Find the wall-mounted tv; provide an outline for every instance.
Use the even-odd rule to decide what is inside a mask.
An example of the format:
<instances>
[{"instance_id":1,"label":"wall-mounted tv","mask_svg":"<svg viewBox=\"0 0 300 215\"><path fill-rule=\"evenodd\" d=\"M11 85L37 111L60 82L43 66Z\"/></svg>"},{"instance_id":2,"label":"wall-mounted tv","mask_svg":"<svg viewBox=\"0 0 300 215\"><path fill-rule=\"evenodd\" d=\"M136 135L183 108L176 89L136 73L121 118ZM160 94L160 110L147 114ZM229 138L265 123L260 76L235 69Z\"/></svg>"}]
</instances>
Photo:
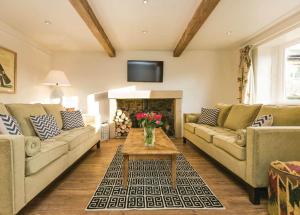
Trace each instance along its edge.
<instances>
[{"instance_id":1,"label":"wall-mounted tv","mask_svg":"<svg viewBox=\"0 0 300 215\"><path fill-rule=\"evenodd\" d=\"M163 82L163 61L148 61L132 60L128 60L127 65L127 81L130 82Z\"/></svg>"}]
</instances>

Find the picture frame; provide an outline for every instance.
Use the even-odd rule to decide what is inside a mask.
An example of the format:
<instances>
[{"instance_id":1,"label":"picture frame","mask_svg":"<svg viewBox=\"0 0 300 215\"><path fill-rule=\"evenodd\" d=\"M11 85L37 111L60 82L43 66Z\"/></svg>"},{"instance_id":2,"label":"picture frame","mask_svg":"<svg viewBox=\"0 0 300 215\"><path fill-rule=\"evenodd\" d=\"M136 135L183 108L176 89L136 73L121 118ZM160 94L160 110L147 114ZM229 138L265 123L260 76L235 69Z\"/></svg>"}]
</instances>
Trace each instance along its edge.
<instances>
[{"instance_id":1,"label":"picture frame","mask_svg":"<svg viewBox=\"0 0 300 215\"><path fill-rule=\"evenodd\" d=\"M16 71L17 67L17 53L13 51L3 47L0 47L0 93L9 93L13 94L16 93L16 87L17 79L16 75L17 75Z\"/></svg>"}]
</instances>

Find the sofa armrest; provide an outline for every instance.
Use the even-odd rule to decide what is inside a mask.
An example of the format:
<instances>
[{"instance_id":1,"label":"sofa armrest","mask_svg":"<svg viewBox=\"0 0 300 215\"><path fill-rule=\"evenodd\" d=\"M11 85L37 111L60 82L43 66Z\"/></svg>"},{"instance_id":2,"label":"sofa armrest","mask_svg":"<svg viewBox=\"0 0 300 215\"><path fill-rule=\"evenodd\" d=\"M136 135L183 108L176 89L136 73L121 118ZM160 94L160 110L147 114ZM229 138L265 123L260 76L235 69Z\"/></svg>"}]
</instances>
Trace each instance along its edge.
<instances>
[{"instance_id":1,"label":"sofa armrest","mask_svg":"<svg viewBox=\"0 0 300 215\"><path fill-rule=\"evenodd\" d=\"M256 188L261 187L266 187L268 184L268 169L271 161L277 160L284 161L300 160L300 126L279 126L277 127L251 127L247 128L247 142L246 155L247 159L246 170L246 179L247 183Z\"/></svg>"},{"instance_id":2,"label":"sofa armrest","mask_svg":"<svg viewBox=\"0 0 300 215\"><path fill-rule=\"evenodd\" d=\"M25 185L24 187L25 179L25 157L24 140L24 136L20 135L0 135L0 194L0 214L16 214L25 204Z\"/></svg>"},{"instance_id":3,"label":"sofa armrest","mask_svg":"<svg viewBox=\"0 0 300 215\"><path fill-rule=\"evenodd\" d=\"M194 123L198 122L199 118L201 114L202 113L184 113L183 117L184 119L184 123Z\"/></svg>"}]
</instances>

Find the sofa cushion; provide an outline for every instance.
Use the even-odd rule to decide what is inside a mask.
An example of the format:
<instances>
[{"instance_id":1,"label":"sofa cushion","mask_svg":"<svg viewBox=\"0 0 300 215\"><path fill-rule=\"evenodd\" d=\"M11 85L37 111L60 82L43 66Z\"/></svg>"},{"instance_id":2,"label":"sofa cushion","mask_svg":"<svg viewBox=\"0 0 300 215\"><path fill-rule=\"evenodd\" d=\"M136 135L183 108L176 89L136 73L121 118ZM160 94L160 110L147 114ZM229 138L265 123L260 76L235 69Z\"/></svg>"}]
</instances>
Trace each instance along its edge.
<instances>
[{"instance_id":1,"label":"sofa cushion","mask_svg":"<svg viewBox=\"0 0 300 215\"><path fill-rule=\"evenodd\" d=\"M28 176L36 173L43 168L52 162L60 157L64 154L68 152L68 145L66 142L62 141L57 141L53 139L48 139L50 140L43 141L41 144L41 151L37 154L31 157L27 157L26 160L26 176Z\"/></svg>"},{"instance_id":2,"label":"sofa cushion","mask_svg":"<svg viewBox=\"0 0 300 215\"><path fill-rule=\"evenodd\" d=\"M43 106L45 110L48 114L50 114L54 116L57 124L60 130L61 129L63 128L63 123L60 111L64 111L65 110L63 106L60 104L43 104Z\"/></svg>"},{"instance_id":3,"label":"sofa cushion","mask_svg":"<svg viewBox=\"0 0 300 215\"><path fill-rule=\"evenodd\" d=\"M273 126L300 126L300 106L279 106L263 105L258 114L258 116L266 115L270 115L269 114L273 115Z\"/></svg>"},{"instance_id":4,"label":"sofa cushion","mask_svg":"<svg viewBox=\"0 0 300 215\"><path fill-rule=\"evenodd\" d=\"M84 127L83 117L81 112L79 111L70 111L72 112L66 111L62 111L59 113L61 113L63 124L63 130L68 130L76 128Z\"/></svg>"},{"instance_id":5,"label":"sofa cushion","mask_svg":"<svg viewBox=\"0 0 300 215\"><path fill-rule=\"evenodd\" d=\"M198 123L200 124L204 124L208 125L215 126L217 125L217 121L219 113L219 109L215 108L202 108L201 111L201 115L200 115Z\"/></svg>"},{"instance_id":6,"label":"sofa cushion","mask_svg":"<svg viewBox=\"0 0 300 215\"><path fill-rule=\"evenodd\" d=\"M10 115L8 111L3 103L0 103L0 114L6 115Z\"/></svg>"},{"instance_id":7,"label":"sofa cushion","mask_svg":"<svg viewBox=\"0 0 300 215\"><path fill-rule=\"evenodd\" d=\"M197 125L196 123L195 130L195 134L200 137L207 141L209 143L211 143L214 135L223 134L230 134L234 132L230 130L225 128L220 127L216 127L207 125Z\"/></svg>"},{"instance_id":8,"label":"sofa cushion","mask_svg":"<svg viewBox=\"0 0 300 215\"><path fill-rule=\"evenodd\" d=\"M232 107L232 105L220 103L218 103L215 107L219 109L219 113L217 122L217 126L222 127L223 127L224 123L227 118L230 111Z\"/></svg>"},{"instance_id":9,"label":"sofa cushion","mask_svg":"<svg viewBox=\"0 0 300 215\"><path fill-rule=\"evenodd\" d=\"M62 132L62 134L55 137L55 139L60 141L64 141L68 143L68 149L71 150L72 150L89 139L89 138L93 137L93 136L96 132L95 128L91 126L85 126L87 127L82 127Z\"/></svg>"},{"instance_id":10,"label":"sofa cushion","mask_svg":"<svg viewBox=\"0 0 300 215\"><path fill-rule=\"evenodd\" d=\"M46 114L46 112L41 104L8 104L6 106L9 111L15 118L19 124L20 125L21 131L24 136L37 136L33 127L30 120L30 116L33 115L42 115Z\"/></svg>"},{"instance_id":11,"label":"sofa cushion","mask_svg":"<svg viewBox=\"0 0 300 215\"><path fill-rule=\"evenodd\" d=\"M225 151L234 157L240 160L245 160L246 158L246 147L243 147L236 144L236 135L232 133L231 135L225 134L227 135L217 135L213 137L213 144L217 147L224 150Z\"/></svg>"},{"instance_id":12,"label":"sofa cushion","mask_svg":"<svg viewBox=\"0 0 300 215\"><path fill-rule=\"evenodd\" d=\"M273 115L269 114L270 115L265 115L259 116L255 119L252 125L252 127L265 127L272 126L273 124Z\"/></svg>"},{"instance_id":13,"label":"sofa cushion","mask_svg":"<svg viewBox=\"0 0 300 215\"><path fill-rule=\"evenodd\" d=\"M195 123L185 123L184 125L184 129L192 133L196 132L195 131L195 128L197 124Z\"/></svg>"},{"instance_id":14,"label":"sofa cushion","mask_svg":"<svg viewBox=\"0 0 300 215\"><path fill-rule=\"evenodd\" d=\"M51 115L45 114L47 115L31 116L30 115L30 119L35 130L41 140L49 139L58 135L62 132L61 131L58 127L54 117L55 116Z\"/></svg>"},{"instance_id":15,"label":"sofa cushion","mask_svg":"<svg viewBox=\"0 0 300 215\"><path fill-rule=\"evenodd\" d=\"M255 119L261 107L261 105L260 104L256 105L236 104L237 105L233 105L226 120L225 119L224 127L228 128L233 130L244 129L251 125Z\"/></svg>"},{"instance_id":16,"label":"sofa cushion","mask_svg":"<svg viewBox=\"0 0 300 215\"><path fill-rule=\"evenodd\" d=\"M33 136L26 136L25 139L25 153L27 157L31 157L37 154L41 151L41 139L40 141L39 137Z\"/></svg>"},{"instance_id":17,"label":"sofa cushion","mask_svg":"<svg viewBox=\"0 0 300 215\"><path fill-rule=\"evenodd\" d=\"M189 123L197 123L201 114L195 114L191 113L189 114L185 114L184 117L185 117L184 122Z\"/></svg>"},{"instance_id":18,"label":"sofa cushion","mask_svg":"<svg viewBox=\"0 0 300 215\"><path fill-rule=\"evenodd\" d=\"M240 129L236 131L236 144L242 147L245 147L247 143L247 130L245 129Z\"/></svg>"},{"instance_id":19,"label":"sofa cushion","mask_svg":"<svg viewBox=\"0 0 300 215\"><path fill-rule=\"evenodd\" d=\"M14 117L10 115L4 115L0 114L0 134L20 135L22 135L22 133L20 127L18 123Z\"/></svg>"}]
</instances>

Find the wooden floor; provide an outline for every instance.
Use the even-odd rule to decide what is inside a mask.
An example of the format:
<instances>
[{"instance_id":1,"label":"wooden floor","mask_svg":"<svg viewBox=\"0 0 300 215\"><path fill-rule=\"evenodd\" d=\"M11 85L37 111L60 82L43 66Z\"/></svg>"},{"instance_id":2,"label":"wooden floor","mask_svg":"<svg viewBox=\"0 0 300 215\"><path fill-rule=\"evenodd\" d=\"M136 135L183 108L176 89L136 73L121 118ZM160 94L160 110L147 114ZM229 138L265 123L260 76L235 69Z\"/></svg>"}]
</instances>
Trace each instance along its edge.
<instances>
[{"instance_id":1,"label":"wooden floor","mask_svg":"<svg viewBox=\"0 0 300 215\"><path fill-rule=\"evenodd\" d=\"M244 187L239 183L229 174L217 166L191 144L182 144L182 140L176 140L174 141L178 148L184 155L198 173L199 173L226 208L225 210L159 210L143 211L139 210L131 211L120 211L94 212L86 212L85 208L110 163L114 155L118 145L122 144L125 140L119 140L115 139L107 142L103 142L100 149L93 148L86 156L67 173L29 203L19 214L49 214L53 215L68 214L76 215L83 214L91 214L134 215L140 214L147 215L156 215L160 214L167 215L177 214L188 215L196 214L207 215L207 214L214 215L248 215L252 214L254 215L267 214L266 209L266 199L263 199L261 205L253 205L249 202L247 194Z\"/></svg>"}]
</instances>

